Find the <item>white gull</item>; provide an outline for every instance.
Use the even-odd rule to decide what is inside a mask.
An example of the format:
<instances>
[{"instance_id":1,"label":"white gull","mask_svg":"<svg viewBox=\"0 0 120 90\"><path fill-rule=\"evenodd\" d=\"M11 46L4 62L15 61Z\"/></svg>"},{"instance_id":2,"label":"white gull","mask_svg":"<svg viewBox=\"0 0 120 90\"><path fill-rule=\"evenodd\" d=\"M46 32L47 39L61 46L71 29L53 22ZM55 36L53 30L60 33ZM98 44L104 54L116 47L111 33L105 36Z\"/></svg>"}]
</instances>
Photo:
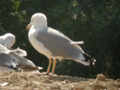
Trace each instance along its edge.
<instances>
[{"instance_id":1,"label":"white gull","mask_svg":"<svg viewBox=\"0 0 120 90\"><path fill-rule=\"evenodd\" d=\"M35 49L40 53L44 55L49 59L49 63L47 71L48 74L50 71L51 65L53 60L52 73L54 73L56 65L56 59L61 60L66 59L70 59L74 61L78 62L84 65L88 66L92 63L93 64L95 63L95 59L91 58L91 56L90 56L83 51L83 49L77 44L81 44L85 43L83 41L79 41L77 42L72 40L68 37L62 33L57 30L50 27L48 27L47 22L47 16L46 18L45 14L41 13L36 13L32 15L31 20L29 25L28 23L27 29L29 29L28 37L30 42Z\"/></svg>"}]
</instances>

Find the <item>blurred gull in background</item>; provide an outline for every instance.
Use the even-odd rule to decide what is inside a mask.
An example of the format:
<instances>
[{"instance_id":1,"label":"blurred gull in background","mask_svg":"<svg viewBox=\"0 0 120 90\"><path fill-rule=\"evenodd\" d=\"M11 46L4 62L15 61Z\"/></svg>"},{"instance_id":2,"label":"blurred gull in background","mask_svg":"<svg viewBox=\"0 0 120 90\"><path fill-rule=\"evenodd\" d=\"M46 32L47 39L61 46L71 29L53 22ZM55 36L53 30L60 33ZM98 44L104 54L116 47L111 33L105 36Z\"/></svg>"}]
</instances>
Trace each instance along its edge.
<instances>
[{"instance_id":1,"label":"blurred gull in background","mask_svg":"<svg viewBox=\"0 0 120 90\"><path fill-rule=\"evenodd\" d=\"M0 71L3 72L9 71L20 70L18 69L22 70L26 70L29 71L34 70L38 70L42 69L41 67L37 67L32 61L24 57L27 56L27 52L24 50L19 48L15 49L11 49L12 47L15 43L15 35L11 34L12 33L8 33L6 34L5 34L1 36L0 37Z\"/></svg>"}]
</instances>

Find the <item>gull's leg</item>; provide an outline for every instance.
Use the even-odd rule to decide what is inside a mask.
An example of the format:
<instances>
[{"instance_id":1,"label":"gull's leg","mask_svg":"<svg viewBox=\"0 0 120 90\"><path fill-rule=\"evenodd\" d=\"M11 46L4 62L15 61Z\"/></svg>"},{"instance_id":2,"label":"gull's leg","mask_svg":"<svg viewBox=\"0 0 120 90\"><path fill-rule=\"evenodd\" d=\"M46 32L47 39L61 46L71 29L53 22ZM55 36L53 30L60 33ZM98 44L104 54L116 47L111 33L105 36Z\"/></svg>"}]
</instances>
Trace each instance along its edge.
<instances>
[{"instance_id":1,"label":"gull's leg","mask_svg":"<svg viewBox=\"0 0 120 90\"><path fill-rule=\"evenodd\" d=\"M53 74L55 72L56 62L56 57L53 61L52 72Z\"/></svg>"},{"instance_id":2,"label":"gull's leg","mask_svg":"<svg viewBox=\"0 0 120 90\"><path fill-rule=\"evenodd\" d=\"M49 63L47 71L47 75L50 71L50 70L52 62L52 58L49 58Z\"/></svg>"}]
</instances>

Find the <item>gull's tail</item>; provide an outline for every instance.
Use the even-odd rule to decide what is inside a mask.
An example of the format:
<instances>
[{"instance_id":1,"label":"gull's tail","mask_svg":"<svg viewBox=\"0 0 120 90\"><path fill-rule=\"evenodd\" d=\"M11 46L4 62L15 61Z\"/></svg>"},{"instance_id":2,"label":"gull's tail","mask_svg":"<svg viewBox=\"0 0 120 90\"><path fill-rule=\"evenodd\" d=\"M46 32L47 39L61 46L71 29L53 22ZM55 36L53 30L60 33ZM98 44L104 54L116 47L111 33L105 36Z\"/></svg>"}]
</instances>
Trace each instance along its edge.
<instances>
[{"instance_id":1,"label":"gull's tail","mask_svg":"<svg viewBox=\"0 0 120 90\"><path fill-rule=\"evenodd\" d=\"M94 66L96 61L97 60L93 57L92 57L86 53L80 53L79 57L76 57L78 58L73 60L77 62L78 62L86 66L90 66L90 65Z\"/></svg>"}]
</instances>

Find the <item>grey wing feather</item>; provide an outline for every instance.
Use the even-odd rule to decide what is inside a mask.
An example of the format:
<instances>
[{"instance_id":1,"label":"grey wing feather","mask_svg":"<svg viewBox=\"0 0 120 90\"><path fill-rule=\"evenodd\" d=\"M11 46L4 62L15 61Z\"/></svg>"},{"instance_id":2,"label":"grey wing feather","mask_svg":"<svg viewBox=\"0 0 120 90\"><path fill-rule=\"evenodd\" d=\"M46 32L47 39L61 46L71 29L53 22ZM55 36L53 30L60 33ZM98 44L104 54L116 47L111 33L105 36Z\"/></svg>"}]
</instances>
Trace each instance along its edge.
<instances>
[{"instance_id":1,"label":"grey wing feather","mask_svg":"<svg viewBox=\"0 0 120 90\"><path fill-rule=\"evenodd\" d=\"M17 62L12 61L11 56L10 56L7 54L2 53L1 55L0 53L0 66L11 67L16 68L17 64L18 66Z\"/></svg>"},{"instance_id":2,"label":"grey wing feather","mask_svg":"<svg viewBox=\"0 0 120 90\"><path fill-rule=\"evenodd\" d=\"M11 53L10 56L12 61L17 63L19 65L23 65L26 66L24 65L34 67L37 66L30 60L23 57L17 55L13 53Z\"/></svg>"},{"instance_id":3,"label":"grey wing feather","mask_svg":"<svg viewBox=\"0 0 120 90\"><path fill-rule=\"evenodd\" d=\"M24 50L20 49L10 50L8 49L4 46L0 44L0 66L4 67L8 67L9 69L9 67L14 69L15 68L20 68L17 66L24 66L29 67L33 68L31 67L35 68L36 66L33 62L28 59L21 56L21 53L20 56L18 52L17 54L17 51L21 51L19 52L24 54L23 51L26 52Z\"/></svg>"},{"instance_id":4,"label":"grey wing feather","mask_svg":"<svg viewBox=\"0 0 120 90\"><path fill-rule=\"evenodd\" d=\"M18 56L14 54L6 54L2 53L1 55L0 53L0 66L10 67L17 68L19 67L17 66L27 66L36 67L34 63L31 61L23 57Z\"/></svg>"},{"instance_id":5,"label":"grey wing feather","mask_svg":"<svg viewBox=\"0 0 120 90\"><path fill-rule=\"evenodd\" d=\"M54 55L52 56L60 56L64 58L75 58L80 56L80 53L84 53L84 52L80 46L78 45L73 45L71 44L72 40L68 38L68 37L61 33L51 28L50 29L49 27L47 32L41 32L37 33L36 38L43 43L46 48L50 51L52 51L50 52Z\"/></svg>"}]
</instances>

